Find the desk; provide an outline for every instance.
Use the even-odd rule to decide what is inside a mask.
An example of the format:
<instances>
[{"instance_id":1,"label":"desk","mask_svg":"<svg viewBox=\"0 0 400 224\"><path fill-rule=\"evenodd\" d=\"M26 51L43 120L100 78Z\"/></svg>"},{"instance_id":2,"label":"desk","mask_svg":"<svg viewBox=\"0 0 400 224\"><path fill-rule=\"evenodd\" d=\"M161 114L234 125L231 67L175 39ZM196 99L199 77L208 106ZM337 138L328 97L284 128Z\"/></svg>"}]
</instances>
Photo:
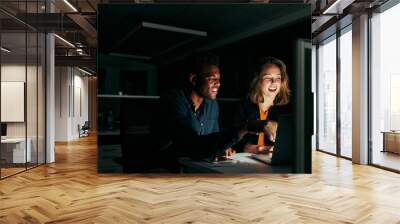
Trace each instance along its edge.
<instances>
[{"instance_id":1,"label":"desk","mask_svg":"<svg viewBox=\"0 0 400 224\"><path fill-rule=\"evenodd\" d=\"M382 152L390 152L400 154L400 131L385 131L380 133L383 133L383 148Z\"/></svg>"},{"instance_id":2,"label":"desk","mask_svg":"<svg viewBox=\"0 0 400 224\"><path fill-rule=\"evenodd\" d=\"M25 152L25 138L7 138L5 139L1 139L2 150L1 155L2 155L2 159L5 159L6 163L20 163L31 162L31 145L32 143L30 138L26 139L28 143ZM26 160L27 157L27 162Z\"/></svg>"},{"instance_id":3,"label":"desk","mask_svg":"<svg viewBox=\"0 0 400 224\"><path fill-rule=\"evenodd\" d=\"M272 166L262 162L250 158L251 153L236 153L232 158L232 160L222 161L213 163L205 161L196 161L185 157L178 159L181 166L181 173L222 173L229 174L252 173L293 173L292 167L288 166Z\"/></svg>"}]
</instances>

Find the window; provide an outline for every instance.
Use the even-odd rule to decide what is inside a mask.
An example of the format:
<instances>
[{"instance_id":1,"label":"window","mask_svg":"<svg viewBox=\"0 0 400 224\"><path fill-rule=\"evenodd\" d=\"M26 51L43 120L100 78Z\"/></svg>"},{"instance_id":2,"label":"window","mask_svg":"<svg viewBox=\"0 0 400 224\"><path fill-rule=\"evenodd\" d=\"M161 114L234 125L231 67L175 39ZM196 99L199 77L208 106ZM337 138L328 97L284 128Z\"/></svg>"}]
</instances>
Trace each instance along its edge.
<instances>
[{"instance_id":1,"label":"window","mask_svg":"<svg viewBox=\"0 0 400 224\"><path fill-rule=\"evenodd\" d=\"M340 155L350 158L352 157L352 92L352 38L351 25L342 31L340 38L340 103Z\"/></svg>"},{"instance_id":2,"label":"window","mask_svg":"<svg viewBox=\"0 0 400 224\"><path fill-rule=\"evenodd\" d=\"M317 113L316 115L317 109L316 110L317 106L316 98L317 100L316 93L317 93L316 88L316 79L317 73L316 68L317 70L316 53L316 45L313 45L312 48L312 83L313 101L313 116L314 114L313 121L313 128L314 132L312 136L312 150L316 150L317 146L316 145L316 134L317 128L316 130L317 121L316 116L317 118Z\"/></svg>"},{"instance_id":3,"label":"window","mask_svg":"<svg viewBox=\"0 0 400 224\"><path fill-rule=\"evenodd\" d=\"M333 36L319 46L318 51L318 122L318 149L321 150L332 153L336 153L336 83L336 36Z\"/></svg>"},{"instance_id":4,"label":"window","mask_svg":"<svg viewBox=\"0 0 400 224\"><path fill-rule=\"evenodd\" d=\"M400 133L391 132L393 131L400 130L400 105L399 101L400 91L400 64L398 60L398 52L400 52L400 31L396 28L400 19L400 3L382 13L374 15L371 19L371 61L372 59L371 68L371 112L370 110L371 121L372 159L372 163L378 165L393 169L400 170L400 155L392 152L400 148ZM389 143L394 143L392 150L387 147ZM392 138L389 142L386 137Z\"/></svg>"}]
</instances>

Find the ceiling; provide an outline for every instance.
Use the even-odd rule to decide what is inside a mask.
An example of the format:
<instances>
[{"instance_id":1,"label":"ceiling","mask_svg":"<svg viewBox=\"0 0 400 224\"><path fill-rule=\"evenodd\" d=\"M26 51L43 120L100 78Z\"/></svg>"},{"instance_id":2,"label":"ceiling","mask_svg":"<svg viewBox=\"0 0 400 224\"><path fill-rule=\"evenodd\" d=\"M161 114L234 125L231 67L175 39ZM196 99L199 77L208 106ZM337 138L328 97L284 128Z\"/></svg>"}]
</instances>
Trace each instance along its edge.
<instances>
[{"instance_id":1,"label":"ceiling","mask_svg":"<svg viewBox=\"0 0 400 224\"><path fill-rule=\"evenodd\" d=\"M194 5L172 4L164 5L137 5L130 7L123 5L103 5L99 7L98 19L100 25L99 34L100 52L107 54L116 54L134 58L142 58L156 62L160 60L165 61L165 58L178 57L188 52L199 50L208 50L232 43L248 37L278 29L298 21L310 18L309 11L309 6L303 4L279 5L264 4L260 5L252 4L210 4Z\"/></svg>"},{"instance_id":2,"label":"ceiling","mask_svg":"<svg viewBox=\"0 0 400 224\"><path fill-rule=\"evenodd\" d=\"M69 56L71 65L75 65L81 60L91 64L93 70L96 66L96 53L98 36L97 23L97 16L98 8L113 7L115 12L104 11L103 17L99 17L105 29L109 29L113 34L101 40L104 45L105 52L156 61L161 57L177 56L176 52L183 52L195 49L202 49L213 48L236 41L261 32L268 32L279 27L283 24L293 22L301 17L296 17L296 5L265 4L266 3L310 3L312 11L313 36L320 36L338 20L344 17L346 13L355 14L382 4L388 0L229 0L210 1L206 0L191 0L192 5L176 5L173 10L165 10L164 6L168 4L189 2L181 0L67 0L72 7L67 4L65 0L47 0L52 6L52 13L45 13L51 11L45 4L45 0L29 1L7 0L0 0L0 21L2 32L18 33L27 27L42 32L54 32L80 48L84 53L84 57L76 53L76 49L70 50L71 46L56 38L56 51L59 61L63 59L62 64L68 64ZM341 13L334 15L322 15L324 11L336 1L343 1L340 7L336 7ZM184 32L172 32L167 30L172 28L205 32L206 36L189 34ZM163 30L152 27L143 26L143 23L156 24L156 27L168 27ZM231 3L247 3L245 4L232 4L224 6L216 2ZM264 3L266 7L255 7L255 3ZM113 30L113 26L124 27L127 29ZM18 38L10 38L16 41L14 45L20 45ZM125 7L136 2L135 7ZM206 3L212 3L213 7L209 7ZM165 4L142 4L141 3L155 3ZM15 53L19 52L16 47ZM28 47L28 52L32 51Z\"/></svg>"}]
</instances>

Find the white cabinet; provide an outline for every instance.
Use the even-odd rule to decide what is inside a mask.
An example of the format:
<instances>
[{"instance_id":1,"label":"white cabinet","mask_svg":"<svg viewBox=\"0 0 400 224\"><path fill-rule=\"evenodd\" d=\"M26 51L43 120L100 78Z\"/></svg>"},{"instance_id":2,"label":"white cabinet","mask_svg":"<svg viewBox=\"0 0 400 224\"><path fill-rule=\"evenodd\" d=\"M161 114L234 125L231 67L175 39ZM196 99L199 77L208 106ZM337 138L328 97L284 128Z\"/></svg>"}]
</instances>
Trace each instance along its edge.
<instances>
[{"instance_id":1,"label":"white cabinet","mask_svg":"<svg viewBox=\"0 0 400 224\"><path fill-rule=\"evenodd\" d=\"M25 143L25 138L8 138L6 139L2 139L1 141L2 147L6 147L8 150L12 151L12 163L20 163L31 162L32 158L31 160L32 155L31 150L32 142L30 138L29 137ZM27 147L25 152L25 145L27 141Z\"/></svg>"}]
</instances>

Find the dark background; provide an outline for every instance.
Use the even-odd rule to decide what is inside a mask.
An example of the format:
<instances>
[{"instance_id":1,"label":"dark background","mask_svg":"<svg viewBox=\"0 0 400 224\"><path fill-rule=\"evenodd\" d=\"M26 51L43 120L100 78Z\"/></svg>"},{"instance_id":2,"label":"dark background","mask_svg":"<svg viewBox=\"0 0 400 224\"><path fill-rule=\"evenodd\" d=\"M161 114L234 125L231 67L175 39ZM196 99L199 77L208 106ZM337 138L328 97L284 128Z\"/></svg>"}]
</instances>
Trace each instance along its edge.
<instances>
[{"instance_id":1,"label":"dark background","mask_svg":"<svg viewBox=\"0 0 400 224\"><path fill-rule=\"evenodd\" d=\"M290 81L293 80L295 64L295 42L299 39L311 39L311 11L308 5L234 4L174 4L158 4L142 5L103 5L99 6L98 23L99 36L98 69L99 73L98 84L98 121L99 125L98 136L98 172L145 172L147 168L155 166L146 153L151 142L156 140L149 135L149 126L153 115L162 116L162 111L156 111L157 97L136 97L140 96L159 96L169 89L181 86L186 77L185 68L185 58L193 52L202 52L206 51L219 56L221 76L221 87L218 95L220 108L220 123L222 128L227 127L232 123L235 107L239 99L244 98L247 92L255 64L260 57L273 56L282 60L286 63ZM142 22L185 28L207 32L207 37L192 35L145 27ZM290 83L292 90L297 87Z\"/></svg>"}]
</instances>

